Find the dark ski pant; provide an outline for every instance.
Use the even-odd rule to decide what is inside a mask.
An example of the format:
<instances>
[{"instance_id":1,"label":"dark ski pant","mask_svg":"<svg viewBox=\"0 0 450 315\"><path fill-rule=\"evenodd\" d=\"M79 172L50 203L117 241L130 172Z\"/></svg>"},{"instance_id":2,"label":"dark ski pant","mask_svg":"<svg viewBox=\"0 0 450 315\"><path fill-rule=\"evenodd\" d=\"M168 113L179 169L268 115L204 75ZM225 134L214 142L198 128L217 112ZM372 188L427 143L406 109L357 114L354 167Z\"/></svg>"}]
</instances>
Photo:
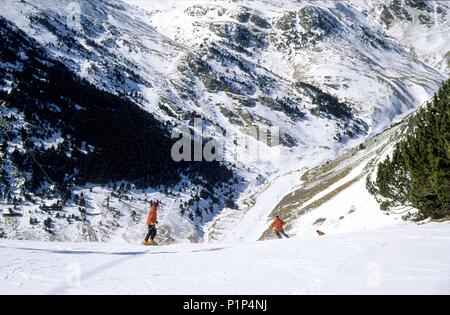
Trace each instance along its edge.
<instances>
[{"instance_id":1,"label":"dark ski pant","mask_svg":"<svg viewBox=\"0 0 450 315\"><path fill-rule=\"evenodd\" d=\"M149 225L148 228L149 229L147 234L145 238L146 243L150 238L153 241L156 236L157 232L157 230L155 226L156 225Z\"/></svg>"},{"instance_id":2,"label":"dark ski pant","mask_svg":"<svg viewBox=\"0 0 450 315\"><path fill-rule=\"evenodd\" d=\"M289 237L285 232L286 231L282 230L280 231L276 231L275 233L280 240L282 237L282 235L286 237L286 238L290 238Z\"/></svg>"}]
</instances>

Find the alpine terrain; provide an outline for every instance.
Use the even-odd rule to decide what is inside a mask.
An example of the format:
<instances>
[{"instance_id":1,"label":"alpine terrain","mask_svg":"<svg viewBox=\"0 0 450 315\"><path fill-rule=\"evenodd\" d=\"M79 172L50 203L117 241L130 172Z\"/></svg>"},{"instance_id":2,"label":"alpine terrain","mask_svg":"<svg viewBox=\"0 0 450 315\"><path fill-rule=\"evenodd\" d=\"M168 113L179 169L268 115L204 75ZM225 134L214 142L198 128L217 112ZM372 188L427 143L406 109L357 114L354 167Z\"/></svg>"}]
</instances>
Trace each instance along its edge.
<instances>
[{"instance_id":1,"label":"alpine terrain","mask_svg":"<svg viewBox=\"0 0 450 315\"><path fill-rule=\"evenodd\" d=\"M450 3L446 1L393 0L293 1L259 0L3 0L0 15L0 152L0 293L93 294L313 294L317 293L450 294L450 80Z\"/></svg>"}]
</instances>

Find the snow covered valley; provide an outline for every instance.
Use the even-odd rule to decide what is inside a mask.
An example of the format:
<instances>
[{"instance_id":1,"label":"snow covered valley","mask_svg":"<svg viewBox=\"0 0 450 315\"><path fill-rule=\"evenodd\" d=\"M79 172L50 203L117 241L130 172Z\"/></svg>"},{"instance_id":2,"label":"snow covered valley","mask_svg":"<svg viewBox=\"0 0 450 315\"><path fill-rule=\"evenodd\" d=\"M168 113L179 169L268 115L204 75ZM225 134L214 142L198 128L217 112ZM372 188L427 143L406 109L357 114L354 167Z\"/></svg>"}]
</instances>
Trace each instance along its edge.
<instances>
[{"instance_id":1,"label":"snow covered valley","mask_svg":"<svg viewBox=\"0 0 450 315\"><path fill-rule=\"evenodd\" d=\"M0 25L0 294L435 294L450 294L450 150L449 143L450 73L450 3L446 1L392 0L295 1L257 0L78 0L3 0ZM184 135L201 151L216 140L226 148L223 158L212 162L201 157L180 162L174 158L175 134ZM159 199L157 246L147 247L140 245L147 231L146 219L151 203ZM279 215L290 238L277 240L271 224ZM423 114L429 102L434 104L428 115ZM417 173L406 172L415 166Z\"/></svg>"}]
</instances>

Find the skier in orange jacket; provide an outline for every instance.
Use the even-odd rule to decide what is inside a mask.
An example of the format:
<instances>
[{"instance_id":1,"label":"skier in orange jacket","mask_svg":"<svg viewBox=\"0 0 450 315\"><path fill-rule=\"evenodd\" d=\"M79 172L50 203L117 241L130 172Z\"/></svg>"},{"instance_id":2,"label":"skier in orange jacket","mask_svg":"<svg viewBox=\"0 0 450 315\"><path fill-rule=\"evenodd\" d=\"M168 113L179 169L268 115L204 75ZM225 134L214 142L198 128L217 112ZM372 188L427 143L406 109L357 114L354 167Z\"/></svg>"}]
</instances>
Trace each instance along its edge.
<instances>
[{"instance_id":1,"label":"skier in orange jacket","mask_svg":"<svg viewBox=\"0 0 450 315\"><path fill-rule=\"evenodd\" d=\"M277 216L276 217L272 224L271 223L271 228L273 228L277 237L281 239L283 234L286 238L290 238L289 237L285 232L283 227L284 223L284 221L279 218L281 217Z\"/></svg>"},{"instance_id":2,"label":"skier in orange jacket","mask_svg":"<svg viewBox=\"0 0 450 315\"><path fill-rule=\"evenodd\" d=\"M144 245L156 245L154 238L155 238L157 233L156 224L158 223L157 218L157 209L159 205L158 201L152 203L149 212L146 222L146 223L148 227L148 232L146 236L144 241Z\"/></svg>"}]
</instances>

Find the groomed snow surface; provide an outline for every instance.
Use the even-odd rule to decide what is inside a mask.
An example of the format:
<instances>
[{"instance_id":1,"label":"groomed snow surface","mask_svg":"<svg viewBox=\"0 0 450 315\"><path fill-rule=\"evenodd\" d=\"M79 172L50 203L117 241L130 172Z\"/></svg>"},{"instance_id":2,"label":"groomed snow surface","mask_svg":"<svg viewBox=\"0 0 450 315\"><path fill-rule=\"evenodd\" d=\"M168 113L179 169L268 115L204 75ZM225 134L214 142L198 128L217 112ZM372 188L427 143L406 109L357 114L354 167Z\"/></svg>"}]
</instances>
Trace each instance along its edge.
<instances>
[{"instance_id":1,"label":"groomed snow surface","mask_svg":"<svg viewBox=\"0 0 450 315\"><path fill-rule=\"evenodd\" d=\"M432 223L423 225L407 224L370 231L336 234L310 238L241 243L233 245L181 245L150 247L93 243L77 244L12 241L0 240L1 255L0 266L0 293L7 294L229 294L450 294L450 225L446 223Z\"/></svg>"}]
</instances>

